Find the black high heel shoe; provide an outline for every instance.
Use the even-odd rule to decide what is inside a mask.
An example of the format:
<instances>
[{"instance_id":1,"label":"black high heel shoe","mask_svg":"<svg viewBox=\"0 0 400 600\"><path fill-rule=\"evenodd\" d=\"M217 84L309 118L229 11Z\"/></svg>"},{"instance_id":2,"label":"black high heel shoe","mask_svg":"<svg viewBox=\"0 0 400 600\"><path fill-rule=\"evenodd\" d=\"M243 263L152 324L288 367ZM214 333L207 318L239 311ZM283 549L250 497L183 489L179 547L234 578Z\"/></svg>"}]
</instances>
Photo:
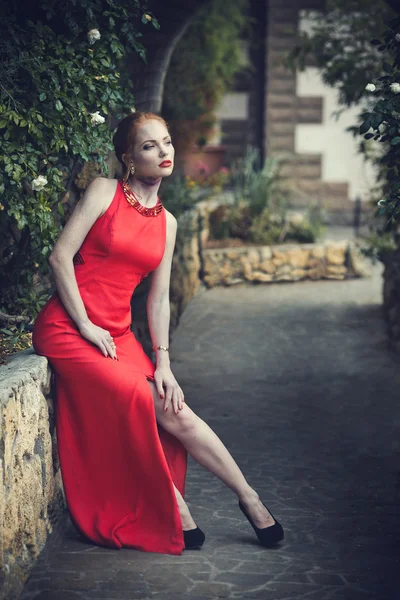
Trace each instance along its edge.
<instances>
[{"instance_id":1,"label":"black high heel shoe","mask_svg":"<svg viewBox=\"0 0 400 600\"><path fill-rule=\"evenodd\" d=\"M205 535L203 531L198 527L194 529L183 531L184 536L185 548L186 550L197 549L201 548L205 540Z\"/></svg>"},{"instance_id":2,"label":"black high heel shoe","mask_svg":"<svg viewBox=\"0 0 400 600\"><path fill-rule=\"evenodd\" d=\"M271 526L263 528L259 528L255 525L250 517L247 512L243 504L239 500L239 507L248 520L252 526L256 534L258 539L263 546L268 547L273 546L284 538L284 532L282 526L272 514L270 510L268 509L264 503L263 504L267 509L275 521L275 524Z\"/></svg>"}]
</instances>

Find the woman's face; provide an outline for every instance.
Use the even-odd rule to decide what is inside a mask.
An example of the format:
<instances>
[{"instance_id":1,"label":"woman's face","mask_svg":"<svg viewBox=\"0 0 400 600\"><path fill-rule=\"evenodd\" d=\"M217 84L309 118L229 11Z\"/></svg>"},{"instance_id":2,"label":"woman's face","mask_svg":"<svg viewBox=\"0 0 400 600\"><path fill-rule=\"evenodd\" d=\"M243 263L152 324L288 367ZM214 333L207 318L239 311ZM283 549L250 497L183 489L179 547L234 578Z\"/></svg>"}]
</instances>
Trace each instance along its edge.
<instances>
[{"instance_id":1,"label":"woman's face","mask_svg":"<svg viewBox=\"0 0 400 600\"><path fill-rule=\"evenodd\" d=\"M137 131L132 158L132 161L135 167L135 177L148 182L157 180L163 177L170 176L173 170L175 151L168 130L160 121L153 119L149 119L138 126Z\"/></svg>"}]
</instances>

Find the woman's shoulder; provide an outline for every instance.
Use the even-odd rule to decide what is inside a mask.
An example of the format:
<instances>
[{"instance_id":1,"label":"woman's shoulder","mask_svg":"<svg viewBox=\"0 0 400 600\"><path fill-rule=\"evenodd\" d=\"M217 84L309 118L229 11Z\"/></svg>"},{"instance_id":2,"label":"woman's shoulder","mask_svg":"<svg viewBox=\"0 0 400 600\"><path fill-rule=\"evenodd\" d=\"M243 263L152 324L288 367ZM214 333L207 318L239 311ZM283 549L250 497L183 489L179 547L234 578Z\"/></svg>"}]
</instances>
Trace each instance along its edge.
<instances>
[{"instance_id":1,"label":"woman's shoulder","mask_svg":"<svg viewBox=\"0 0 400 600\"><path fill-rule=\"evenodd\" d=\"M100 176L93 179L89 186L91 192L96 195L97 201L102 207L101 214L104 214L111 204L114 198L117 188L118 183L118 179L113 179Z\"/></svg>"},{"instance_id":2,"label":"woman's shoulder","mask_svg":"<svg viewBox=\"0 0 400 600\"><path fill-rule=\"evenodd\" d=\"M164 207L166 206L162 207L164 208L166 215L167 223L173 225L171 226L176 226L177 224L177 220L173 214Z\"/></svg>"}]
</instances>

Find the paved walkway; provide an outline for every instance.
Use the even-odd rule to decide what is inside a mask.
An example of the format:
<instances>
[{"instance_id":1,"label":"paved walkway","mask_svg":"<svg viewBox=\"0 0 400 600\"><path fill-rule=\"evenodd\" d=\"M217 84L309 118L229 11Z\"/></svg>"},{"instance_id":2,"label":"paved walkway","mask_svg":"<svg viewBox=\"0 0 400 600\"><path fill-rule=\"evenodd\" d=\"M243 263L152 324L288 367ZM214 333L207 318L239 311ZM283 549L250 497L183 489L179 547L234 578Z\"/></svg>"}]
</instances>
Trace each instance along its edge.
<instances>
[{"instance_id":1,"label":"paved walkway","mask_svg":"<svg viewBox=\"0 0 400 600\"><path fill-rule=\"evenodd\" d=\"M294 284L252 285L204 290L188 305L172 341L173 372L184 390L188 404L213 427L231 451L251 483L284 526L287 539L276 549L264 549L258 544L253 531L238 508L235 496L220 481L190 460L186 496L193 515L208 537L201 551L187 551L180 557L144 553L124 548L119 551L96 547L80 539L68 520L64 533L50 541L25 587L21 600L147 600L208 600L222 598L277 600L398 600L399 549L400 359L387 351L385 330L381 312L381 265L377 265L372 280L302 282Z\"/></svg>"}]
</instances>

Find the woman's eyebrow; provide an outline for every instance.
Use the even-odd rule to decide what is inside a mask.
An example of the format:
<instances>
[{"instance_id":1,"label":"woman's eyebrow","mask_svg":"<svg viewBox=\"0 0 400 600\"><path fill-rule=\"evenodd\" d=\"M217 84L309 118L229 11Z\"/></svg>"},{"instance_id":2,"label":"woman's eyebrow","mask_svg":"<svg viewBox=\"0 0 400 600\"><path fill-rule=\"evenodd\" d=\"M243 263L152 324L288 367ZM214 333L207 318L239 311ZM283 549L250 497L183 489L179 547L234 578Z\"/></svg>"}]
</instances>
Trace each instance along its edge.
<instances>
[{"instance_id":1,"label":"woman's eyebrow","mask_svg":"<svg viewBox=\"0 0 400 600\"><path fill-rule=\"evenodd\" d=\"M158 140L147 140L140 145L142 145L148 142L155 142ZM168 135L164 137L163 140L167 139L168 138L172 136Z\"/></svg>"}]
</instances>

